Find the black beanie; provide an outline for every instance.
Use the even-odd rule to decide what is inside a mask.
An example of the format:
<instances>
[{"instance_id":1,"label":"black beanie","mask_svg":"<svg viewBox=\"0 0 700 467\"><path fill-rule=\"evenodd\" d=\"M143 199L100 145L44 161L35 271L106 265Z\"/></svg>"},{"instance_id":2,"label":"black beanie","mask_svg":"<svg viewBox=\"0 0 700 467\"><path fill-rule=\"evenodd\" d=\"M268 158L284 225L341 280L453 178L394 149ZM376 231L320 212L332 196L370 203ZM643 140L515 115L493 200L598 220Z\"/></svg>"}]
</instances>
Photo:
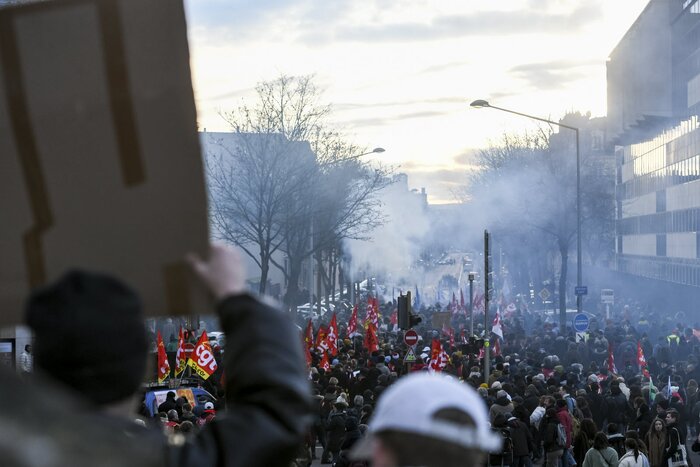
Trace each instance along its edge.
<instances>
[{"instance_id":1,"label":"black beanie","mask_svg":"<svg viewBox=\"0 0 700 467\"><path fill-rule=\"evenodd\" d=\"M53 284L32 293L26 306L26 322L35 334L34 359L36 366L54 378L74 389L95 404L100 405L123 400L135 393L139 387L145 373L147 342L140 301L136 293L123 283L109 276L81 271L70 271Z\"/></svg>"}]
</instances>

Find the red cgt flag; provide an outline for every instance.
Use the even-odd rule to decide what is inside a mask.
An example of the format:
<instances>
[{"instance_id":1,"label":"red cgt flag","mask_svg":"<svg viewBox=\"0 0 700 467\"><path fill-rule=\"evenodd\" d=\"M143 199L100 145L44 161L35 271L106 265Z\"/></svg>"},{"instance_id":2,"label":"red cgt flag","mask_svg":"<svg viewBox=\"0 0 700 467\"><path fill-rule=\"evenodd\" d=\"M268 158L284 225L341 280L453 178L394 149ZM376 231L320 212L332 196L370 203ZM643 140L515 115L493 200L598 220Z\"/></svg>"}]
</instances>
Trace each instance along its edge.
<instances>
[{"instance_id":1,"label":"red cgt flag","mask_svg":"<svg viewBox=\"0 0 700 467\"><path fill-rule=\"evenodd\" d=\"M206 380L217 370L218 365L215 359L205 330L203 331L191 355L186 364L193 369L202 379Z\"/></svg>"},{"instance_id":2,"label":"red cgt flag","mask_svg":"<svg viewBox=\"0 0 700 467\"><path fill-rule=\"evenodd\" d=\"M449 356L444 350L441 343L438 339L433 339L432 343L431 352L431 358L429 366L429 370L435 372L441 372L448 363L449 361Z\"/></svg>"},{"instance_id":3,"label":"red cgt flag","mask_svg":"<svg viewBox=\"0 0 700 467\"><path fill-rule=\"evenodd\" d=\"M318 367L324 369L325 373L330 371L330 364L328 356L325 350L322 354L322 357Z\"/></svg>"},{"instance_id":4,"label":"red cgt flag","mask_svg":"<svg viewBox=\"0 0 700 467\"><path fill-rule=\"evenodd\" d=\"M334 313L330 322L326 339L329 353L332 357L338 354L338 349L337 345L338 337L338 329L336 317L336 314Z\"/></svg>"},{"instance_id":5,"label":"red cgt flag","mask_svg":"<svg viewBox=\"0 0 700 467\"><path fill-rule=\"evenodd\" d=\"M186 355L184 346L185 342L184 337L184 332L181 326L180 328L179 335L178 346L176 354L176 362L175 377L179 376L185 369L186 365Z\"/></svg>"},{"instance_id":6,"label":"red cgt flag","mask_svg":"<svg viewBox=\"0 0 700 467\"><path fill-rule=\"evenodd\" d=\"M353 308L351 316L348 323L348 337L352 339L355 336L360 334L357 331L357 321L358 307L356 303Z\"/></svg>"},{"instance_id":7,"label":"red cgt flag","mask_svg":"<svg viewBox=\"0 0 700 467\"><path fill-rule=\"evenodd\" d=\"M320 325L317 335L315 345L314 347L319 351L324 351L324 352L328 350L328 343L327 341L328 331L325 325Z\"/></svg>"},{"instance_id":8,"label":"red cgt flag","mask_svg":"<svg viewBox=\"0 0 700 467\"><path fill-rule=\"evenodd\" d=\"M165 348L160 332L157 332L157 345L158 367L158 382L163 383L170 375L170 366L165 349Z\"/></svg>"},{"instance_id":9,"label":"red cgt flag","mask_svg":"<svg viewBox=\"0 0 700 467\"><path fill-rule=\"evenodd\" d=\"M370 324L374 326L375 330L378 329L379 325L378 300L375 298L369 297L366 311L366 315L365 319L364 326L367 330Z\"/></svg>"}]
</instances>

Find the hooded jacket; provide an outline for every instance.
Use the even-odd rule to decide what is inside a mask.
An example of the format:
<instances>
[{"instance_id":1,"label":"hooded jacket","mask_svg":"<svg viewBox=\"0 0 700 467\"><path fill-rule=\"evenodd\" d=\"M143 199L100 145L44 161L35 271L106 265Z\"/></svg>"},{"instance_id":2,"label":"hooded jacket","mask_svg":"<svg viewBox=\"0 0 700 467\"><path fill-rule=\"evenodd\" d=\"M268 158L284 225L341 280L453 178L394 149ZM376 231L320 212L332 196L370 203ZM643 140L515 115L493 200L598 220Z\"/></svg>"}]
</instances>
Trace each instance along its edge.
<instances>
[{"instance_id":1,"label":"hooded jacket","mask_svg":"<svg viewBox=\"0 0 700 467\"><path fill-rule=\"evenodd\" d=\"M514 409L513 404L509 401L507 397L499 397L496 401L489 409L489 417L492 424L493 424L497 415L501 414L512 413Z\"/></svg>"}]
</instances>

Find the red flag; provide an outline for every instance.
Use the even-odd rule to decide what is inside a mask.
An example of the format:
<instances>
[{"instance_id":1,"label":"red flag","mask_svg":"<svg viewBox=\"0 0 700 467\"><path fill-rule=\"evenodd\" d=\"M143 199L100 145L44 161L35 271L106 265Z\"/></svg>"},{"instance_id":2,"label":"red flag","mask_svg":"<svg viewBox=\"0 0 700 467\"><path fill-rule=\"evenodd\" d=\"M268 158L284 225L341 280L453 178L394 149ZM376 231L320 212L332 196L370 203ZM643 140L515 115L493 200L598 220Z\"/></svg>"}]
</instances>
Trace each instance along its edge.
<instances>
[{"instance_id":1,"label":"red flag","mask_svg":"<svg viewBox=\"0 0 700 467\"><path fill-rule=\"evenodd\" d=\"M328 350L328 345L327 338L328 330L324 325L320 325L317 335L315 345L314 347L319 351L324 351Z\"/></svg>"},{"instance_id":2,"label":"red flag","mask_svg":"<svg viewBox=\"0 0 700 467\"><path fill-rule=\"evenodd\" d=\"M206 380L217 370L218 365L215 359L205 330L203 331L187 363L199 376Z\"/></svg>"},{"instance_id":3,"label":"red flag","mask_svg":"<svg viewBox=\"0 0 700 467\"><path fill-rule=\"evenodd\" d=\"M314 347L314 345L313 324L311 319L309 319L304 335L304 342L305 346L308 352L309 351Z\"/></svg>"},{"instance_id":4,"label":"red flag","mask_svg":"<svg viewBox=\"0 0 700 467\"><path fill-rule=\"evenodd\" d=\"M338 329L335 312L332 317L331 321L329 325L327 337L326 339L329 352L332 357L338 354L338 349L337 345L338 337Z\"/></svg>"},{"instance_id":5,"label":"red flag","mask_svg":"<svg viewBox=\"0 0 700 467\"><path fill-rule=\"evenodd\" d=\"M365 336L364 344L370 353L374 352L379 350L378 340L376 334L376 328L370 322L367 328Z\"/></svg>"},{"instance_id":6,"label":"red flag","mask_svg":"<svg viewBox=\"0 0 700 467\"><path fill-rule=\"evenodd\" d=\"M393 325L397 325L398 323L398 309L394 309L390 317L390 323Z\"/></svg>"},{"instance_id":7,"label":"red flag","mask_svg":"<svg viewBox=\"0 0 700 467\"><path fill-rule=\"evenodd\" d=\"M310 367L312 363L312 357L310 353L310 350L305 341L304 342L303 340L302 345L304 352L305 359L307 367Z\"/></svg>"},{"instance_id":8,"label":"red flag","mask_svg":"<svg viewBox=\"0 0 700 467\"><path fill-rule=\"evenodd\" d=\"M496 316L493 321L492 326L492 333L496 334L499 338L503 339L503 332L501 324L501 318L500 313L501 312L497 311Z\"/></svg>"},{"instance_id":9,"label":"red flag","mask_svg":"<svg viewBox=\"0 0 700 467\"><path fill-rule=\"evenodd\" d=\"M613 352L611 343L609 343L608 348L608 373L611 374L617 374L617 370L615 365Z\"/></svg>"},{"instance_id":10,"label":"red flag","mask_svg":"<svg viewBox=\"0 0 700 467\"><path fill-rule=\"evenodd\" d=\"M440 372L446 366L449 361L449 357L443 349L441 342L437 339L433 339L432 343L431 352L431 359L429 365L429 370L436 372Z\"/></svg>"},{"instance_id":11,"label":"red flag","mask_svg":"<svg viewBox=\"0 0 700 467\"><path fill-rule=\"evenodd\" d=\"M649 377L649 373L647 369L647 365L641 344L638 340L637 345L637 362L642 372L645 377Z\"/></svg>"},{"instance_id":12,"label":"red flag","mask_svg":"<svg viewBox=\"0 0 700 467\"><path fill-rule=\"evenodd\" d=\"M501 348L500 339L496 338L493 346L494 356L500 356L501 354Z\"/></svg>"},{"instance_id":13,"label":"red flag","mask_svg":"<svg viewBox=\"0 0 700 467\"><path fill-rule=\"evenodd\" d=\"M445 336L449 337L449 344L451 349L455 348L454 347L455 341L455 334L453 329L445 324L446 325L443 325L442 331Z\"/></svg>"},{"instance_id":14,"label":"red flag","mask_svg":"<svg viewBox=\"0 0 700 467\"><path fill-rule=\"evenodd\" d=\"M323 370L327 372L330 371L330 364L327 353L324 351L323 353L322 351L322 356L321 360L319 364L319 368L325 369Z\"/></svg>"},{"instance_id":15,"label":"red flag","mask_svg":"<svg viewBox=\"0 0 700 467\"><path fill-rule=\"evenodd\" d=\"M379 328L378 307L378 302L376 298L369 297L366 312L364 327L367 328L370 323L375 327L375 331Z\"/></svg>"},{"instance_id":16,"label":"red flag","mask_svg":"<svg viewBox=\"0 0 700 467\"><path fill-rule=\"evenodd\" d=\"M473 304L473 309L476 310L483 311L485 305L484 301L485 297L484 294L477 293L474 297Z\"/></svg>"},{"instance_id":17,"label":"red flag","mask_svg":"<svg viewBox=\"0 0 700 467\"><path fill-rule=\"evenodd\" d=\"M185 342L184 337L184 330L180 326L179 335L178 346L176 354L176 362L175 377L179 376L184 370L186 367L186 355L184 347Z\"/></svg>"},{"instance_id":18,"label":"red flag","mask_svg":"<svg viewBox=\"0 0 700 467\"><path fill-rule=\"evenodd\" d=\"M360 333L357 332L357 318L358 308L357 304L355 304L352 311L351 316L348 323L348 337L352 338Z\"/></svg>"},{"instance_id":19,"label":"red flag","mask_svg":"<svg viewBox=\"0 0 700 467\"><path fill-rule=\"evenodd\" d=\"M165 348L160 332L157 332L157 341L158 363L158 382L161 383L170 376L170 366L165 349Z\"/></svg>"}]
</instances>

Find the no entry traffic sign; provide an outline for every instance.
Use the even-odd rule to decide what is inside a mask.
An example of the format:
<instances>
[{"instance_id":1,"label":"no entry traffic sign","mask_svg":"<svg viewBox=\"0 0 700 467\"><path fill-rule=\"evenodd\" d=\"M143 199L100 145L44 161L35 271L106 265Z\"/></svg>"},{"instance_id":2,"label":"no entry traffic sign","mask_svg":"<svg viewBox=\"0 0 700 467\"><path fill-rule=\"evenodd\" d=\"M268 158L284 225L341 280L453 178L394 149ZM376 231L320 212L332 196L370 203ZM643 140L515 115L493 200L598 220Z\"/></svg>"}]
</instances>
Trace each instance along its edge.
<instances>
[{"instance_id":1,"label":"no entry traffic sign","mask_svg":"<svg viewBox=\"0 0 700 467\"><path fill-rule=\"evenodd\" d=\"M404 336L404 340L405 344L409 346L413 346L417 344L418 340L418 335L415 330L410 329L408 330L407 330Z\"/></svg>"}]
</instances>

